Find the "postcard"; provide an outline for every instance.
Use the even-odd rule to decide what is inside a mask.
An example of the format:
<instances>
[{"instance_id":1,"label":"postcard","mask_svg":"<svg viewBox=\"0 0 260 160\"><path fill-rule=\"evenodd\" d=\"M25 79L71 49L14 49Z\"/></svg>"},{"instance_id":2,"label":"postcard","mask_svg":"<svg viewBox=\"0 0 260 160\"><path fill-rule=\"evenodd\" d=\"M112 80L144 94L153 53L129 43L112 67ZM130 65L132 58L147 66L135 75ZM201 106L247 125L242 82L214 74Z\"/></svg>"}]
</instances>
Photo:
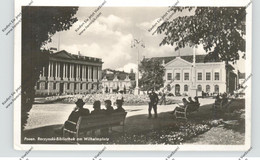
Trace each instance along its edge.
<instances>
[{"instance_id":1,"label":"postcard","mask_svg":"<svg viewBox=\"0 0 260 160\"><path fill-rule=\"evenodd\" d=\"M14 66L14 92L4 102L7 108L14 103L14 149L19 150L27 150L33 147L34 150L95 150L136 151L171 151L177 149L181 151L247 151L251 145L251 119L252 35L252 2L248 0L214 1L192 0L164 0L160 1L132 0L118 1L114 0L86 1L82 0L68 1L16 0L15 5L15 16L4 29L6 36L13 32L15 33Z\"/></svg>"}]
</instances>

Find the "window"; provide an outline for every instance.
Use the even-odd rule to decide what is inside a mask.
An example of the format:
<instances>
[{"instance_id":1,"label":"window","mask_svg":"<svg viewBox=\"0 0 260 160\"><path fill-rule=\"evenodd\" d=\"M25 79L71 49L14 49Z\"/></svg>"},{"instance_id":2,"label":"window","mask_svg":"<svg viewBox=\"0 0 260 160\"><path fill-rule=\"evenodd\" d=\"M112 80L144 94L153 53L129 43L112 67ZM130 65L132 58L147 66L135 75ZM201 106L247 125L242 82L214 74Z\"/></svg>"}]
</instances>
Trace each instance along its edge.
<instances>
[{"instance_id":1,"label":"window","mask_svg":"<svg viewBox=\"0 0 260 160\"><path fill-rule=\"evenodd\" d=\"M189 73L184 73L184 80L189 80Z\"/></svg>"},{"instance_id":2,"label":"window","mask_svg":"<svg viewBox=\"0 0 260 160\"><path fill-rule=\"evenodd\" d=\"M210 91L210 85L206 85L206 92L209 93Z\"/></svg>"},{"instance_id":3,"label":"window","mask_svg":"<svg viewBox=\"0 0 260 160\"><path fill-rule=\"evenodd\" d=\"M48 82L45 82L45 89L48 89Z\"/></svg>"},{"instance_id":4,"label":"window","mask_svg":"<svg viewBox=\"0 0 260 160\"><path fill-rule=\"evenodd\" d=\"M184 91L188 91L188 85L184 85Z\"/></svg>"},{"instance_id":5,"label":"window","mask_svg":"<svg viewBox=\"0 0 260 160\"><path fill-rule=\"evenodd\" d=\"M198 85L197 88L198 91L202 91L202 86L200 85Z\"/></svg>"},{"instance_id":6,"label":"window","mask_svg":"<svg viewBox=\"0 0 260 160\"><path fill-rule=\"evenodd\" d=\"M215 93L219 93L219 86L217 85L215 85Z\"/></svg>"},{"instance_id":7,"label":"window","mask_svg":"<svg viewBox=\"0 0 260 160\"><path fill-rule=\"evenodd\" d=\"M198 79L197 77L198 80L202 80L202 73L200 71L198 74Z\"/></svg>"},{"instance_id":8,"label":"window","mask_svg":"<svg viewBox=\"0 0 260 160\"><path fill-rule=\"evenodd\" d=\"M70 83L68 83L67 86L67 90L71 89L70 88Z\"/></svg>"},{"instance_id":9,"label":"window","mask_svg":"<svg viewBox=\"0 0 260 160\"><path fill-rule=\"evenodd\" d=\"M80 88L82 91L83 87L83 84L80 84Z\"/></svg>"},{"instance_id":10,"label":"window","mask_svg":"<svg viewBox=\"0 0 260 160\"><path fill-rule=\"evenodd\" d=\"M219 80L219 72L215 72L215 80Z\"/></svg>"},{"instance_id":11,"label":"window","mask_svg":"<svg viewBox=\"0 0 260 160\"><path fill-rule=\"evenodd\" d=\"M53 83L53 89L56 90L56 83Z\"/></svg>"},{"instance_id":12,"label":"window","mask_svg":"<svg viewBox=\"0 0 260 160\"><path fill-rule=\"evenodd\" d=\"M176 80L180 80L180 73L176 73L176 77L175 78Z\"/></svg>"},{"instance_id":13,"label":"window","mask_svg":"<svg viewBox=\"0 0 260 160\"><path fill-rule=\"evenodd\" d=\"M206 80L211 80L211 74L212 73L208 72L206 74Z\"/></svg>"},{"instance_id":14,"label":"window","mask_svg":"<svg viewBox=\"0 0 260 160\"><path fill-rule=\"evenodd\" d=\"M167 73L167 80L172 80L172 73Z\"/></svg>"}]
</instances>

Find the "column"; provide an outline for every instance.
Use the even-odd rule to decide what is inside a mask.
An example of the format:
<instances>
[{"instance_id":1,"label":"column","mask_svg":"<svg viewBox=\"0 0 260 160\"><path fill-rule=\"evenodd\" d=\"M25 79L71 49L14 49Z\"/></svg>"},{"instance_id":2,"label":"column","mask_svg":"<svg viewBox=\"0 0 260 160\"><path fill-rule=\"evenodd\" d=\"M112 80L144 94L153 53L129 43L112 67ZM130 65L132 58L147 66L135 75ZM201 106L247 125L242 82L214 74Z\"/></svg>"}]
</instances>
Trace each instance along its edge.
<instances>
[{"instance_id":1,"label":"column","mask_svg":"<svg viewBox=\"0 0 260 160\"><path fill-rule=\"evenodd\" d=\"M85 80L85 65L83 65L82 68L82 80Z\"/></svg>"},{"instance_id":2,"label":"column","mask_svg":"<svg viewBox=\"0 0 260 160\"><path fill-rule=\"evenodd\" d=\"M74 79L74 65L73 63L71 67L72 69L72 79Z\"/></svg>"},{"instance_id":3,"label":"column","mask_svg":"<svg viewBox=\"0 0 260 160\"><path fill-rule=\"evenodd\" d=\"M56 66L58 66L56 61L55 64L55 78L59 77L58 76L58 67Z\"/></svg>"},{"instance_id":4,"label":"column","mask_svg":"<svg viewBox=\"0 0 260 160\"><path fill-rule=\"evenodd\" d=\"M91 66L88 66L88 81L91 81Z\"/></svg>"},{"instance_id":5,"label":"column","mask_svg":"<svg viewBox=\"0 0 260 160\"><path fill-rule=\"evenodd\" d=\"M56 69L57 73L56 71L56 77L59 78L59 62L56 62Z\"/></svg>"},{"instance_id":6,"label":"column","mask_svg":"<svg viewBox=\"0 0 260 160\"><path fill-rule=\"evenodd\" d=\"M98 73L97 79L100 80L100 67L98 67L98 68L97 75Z\"/></svg>"},{"instance_id":7,"label":"column","mask_svg":"<svg viewBox=\"0 0 260 160\"><path fill-rule=\"evenodd\" d=\"M52 74L51 77L54 77L54 62L52 62L51 65L52 66L51 71Z\"/></svg>"},{"instance_id":8,"label":"column","mask_svg":"<svg viewBox=\"0 0 260 160\"><path fill-rule=\"evenodd\" d=\"M63 79L65 79L65 63L63 63Z\"/></svg>"},{"instance_id":9,"label":"column","mask_svg":"<svg viewBox=\"0 0 260 160\"><path fill-rule=\"evenodd\" d=\"M45 77L45 67L43 67L43 69L42 76Z\"/></svg>"},{"instance_id":10,"label":"column","mask_svg":"<svg viewBox=\"0 0 260 160\"><path fill-rule=\"evenodd\" d=\"M95 75L95 71L96 67L93 66L93 75L92 79L95 80L96 79Z\"/></svg>"},{"instance_id":11,"label":"column","mask_svg":"<svg viewBox=\"0 0 260 160\"><path fill-rule=\"evenodd\" d=\"M48 77L50 77L50 63L49 61L48 70Z\"/></svg>"},{"instance_id":12,"label":"column","mask_svg":"<svg viewBox=\"0 0 260 160\"><path fill-rule=\"evenodd\" d=\"M66 78L69 78L68 72L69 74L68 69L68 65L70 64L66 64Z\"/></svg>"},{"instance_id":13,"label":"column","mask_svg":"<svg viewBox=\"0 0 260 160\"><path fill-rule=\"evenodd\" d=\"M79 77L80 80L81 68L82 67L79 63L78 67L79 65L79 75L78 73Z\"/></svg>"},{"instance_id":14,"label":"column","mask_svg":"<svg viewBox=\"0 0 260 160\"><path fill-rule=\"evenodd\" d=\"M75 77L77 80L78 74L78 65L76 63L74 66L76 69Z\"/></svg>"},{"instance_id":15,"label":"column","mask_svg":"<svg viewBox=\"0 0 260 160\"><path fill-rule=\"evenodd\" d=\"M64 63L64 77L66 80L67 76L67 72L66 65L68 64Z\"/></svg>"},{"instance_id":16,"label":"column","mask_svg":"<svg viewBox=\"0 0 260 160\"><path fill-rule=\"evenodd\" d=\"M57 71L58 69L57 73L57 77L60 78L60 64L61 63L57 62L57 69L58 67Z\"/></svg>"},{"instance_id":17,"label":"column","mask_svg":"<svg viewBox=\"0 0 260 160\"><path fill-rule=\"evenodd\" d=\"M95 67L94 74L94 79L97 80L98 78L98 67Z\"/></svg>"},{"instance_id":18,"label":"column","mask_svg":"<svg viewBox=\"0 0 260 160\"><path fill-rule=\"evenodd\" d=\"M71 80L72 76L72 65L70 64L69 63L70 67L70 73L69 77Z\"/></svg>"}]
</instances>

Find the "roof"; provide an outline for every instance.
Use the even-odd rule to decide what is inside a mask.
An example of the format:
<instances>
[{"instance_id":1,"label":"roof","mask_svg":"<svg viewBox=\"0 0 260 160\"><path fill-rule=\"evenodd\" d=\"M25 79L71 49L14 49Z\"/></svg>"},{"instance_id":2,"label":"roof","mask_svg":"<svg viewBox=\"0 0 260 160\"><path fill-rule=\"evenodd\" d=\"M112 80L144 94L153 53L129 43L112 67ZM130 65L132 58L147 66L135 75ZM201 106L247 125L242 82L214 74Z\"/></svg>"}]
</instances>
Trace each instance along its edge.
<instances>
[{"instance_id":1,"label":"roof","mask_svg":"<svg viewBox=\"0 0 260 160\"><path fill-rule=\"evenodd\" d=\"M103 63L102 60L103 59L98 58L85 56L73 54L66 52L68 51L63 50L55 53L50 54L50 57L61 59L79 60L80 61L95 62Z\"/></svg>"},{"instance_id":2,"label":"roof","mask_svg":"<svg viewBox=\"0 0 260 160\"><path fill-rule=\"evenodd\" d=\"M102 79L106 77L107 80L110 81L114 80L114 79L117 75L118 80L125 80L128 75L130 80L135 80L135 73L128 73L123 71L119 71L108 69L106 69L102 71ZM109 71L109 73L106 72ZM112 72L114 73L111 73Z\"/></svg>"},{"instance_id":3,"label":"roof","mask_svg":"<svg viewBox=\"0 0 260 160\"><path fill-rule=\"evenodd\" d=\"M177 57L179 56L169 56L167 57L153 57L150 59L158 60L162 62L164 59L164 63L167 63L173 60ZM206 55L196 55L196 63L206 63L209 61L206 61ZM179 57L191 63L193 63L193 55L187 55L185 56L181 56ZM213 61L216 62L221 62L219 61Z\"/></svg>"}]
</instances>

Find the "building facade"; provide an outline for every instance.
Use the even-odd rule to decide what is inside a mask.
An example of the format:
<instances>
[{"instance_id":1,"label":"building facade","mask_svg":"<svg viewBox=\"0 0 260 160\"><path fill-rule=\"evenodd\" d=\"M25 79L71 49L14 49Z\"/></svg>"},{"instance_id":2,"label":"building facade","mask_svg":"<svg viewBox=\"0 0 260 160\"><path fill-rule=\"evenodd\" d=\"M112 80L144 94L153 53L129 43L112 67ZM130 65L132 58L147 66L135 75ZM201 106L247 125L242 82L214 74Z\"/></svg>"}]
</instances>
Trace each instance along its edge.
<instances>
[{"instance_id":1,"label":"building facade","mask_svg":"<svg viewBox=\"0 0 260 160\"><path fill-rule=\"evenodd\" d=\"M215 94L227 92L225 93L232 93L237 87L237 75L233 72L234 68L229 64L225 64L225 62L204 62L205 55L196 55L195 58L192 56L163 57L159 57L165 68L165 78L164 76L165 81L164 86L167 90L175 95L187 95L191 96L192 90L195 90L198 96L202 95L202 92L207 93L210 95ZM195 63L193 62L195 59Z\"/></svg>"},{"instance_id":2,"label":"building facade","mask_svg":"<svg viewBox=\"0 0 260 160\"><path fill-rule=\"evenodd\" d=\"M102 59L71 54L63 50L49 55L49 63L48 68L44 67L41 73L38 81L35 87L36 91L36 95L52 95L73 94L84 94L94 90L98 90L99 88L100 81L102 77L102 63L103 65Z\"/></svg>"},{"instance_id":3,"label":"building facade","mask_svg":"<svg viewBox=\"0 0 260 160\"><path fill-rule=\"evenodd\" d=\"M128 93L132 91L134 83L135 83L135 73L131 72L132 73L129 73L118 71L107 69L105 70L103 70L103 77L101 81L102 83L103 93L111 93L115 92L122 91L126 93Z\"/></svg>"}]
</instances>

